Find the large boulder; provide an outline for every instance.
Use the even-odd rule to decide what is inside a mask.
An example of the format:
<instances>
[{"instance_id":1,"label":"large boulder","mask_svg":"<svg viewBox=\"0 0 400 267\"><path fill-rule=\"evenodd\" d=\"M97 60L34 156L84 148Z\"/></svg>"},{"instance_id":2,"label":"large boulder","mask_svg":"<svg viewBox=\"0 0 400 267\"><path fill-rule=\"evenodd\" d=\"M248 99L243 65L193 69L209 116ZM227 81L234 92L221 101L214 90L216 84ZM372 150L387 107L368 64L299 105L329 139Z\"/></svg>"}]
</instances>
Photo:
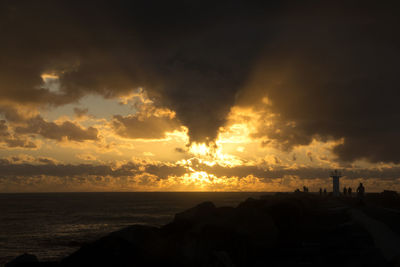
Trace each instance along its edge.
<instances>
[{"instance_id":1,"label":"large boulder","mask_svg":"<svg viewBox=\"0 0 400 267\"><path fill-rule=\"evenodd\" d=\"M253 257L254 259L254 253L262 251L263 255L267 255L266 250L271 247L276 241L278 233L273 221L269 214L258 209L256 205L243 205L237 208L229 207L223 207L217 208L210 202L205 202L193 208L176 215L173 222L161 228L162 233L170 240L170 243L177 244L175 250L181 260L181 264L185 266L217 266L225 262L233 262L238 266L246 266Z\"/></svg>"},{"instance_id":2,"label":"large boulder","mask_svg":"<svg viewBox=\"0 0 400 267\"><path fill-rule=\"evenodd\" d=\"M36 256L32 254L28 254L26 253L16 257L16 258L9 262L5 264L5 267L18 267L29 266L33 266L33 264L38 264L39 262Z\"/></svg>"},{"instance_id":3,"label":"large boulder","mask_svg":"<svg viewBox=\"0 0 400 267\"><path fill-rule=\"evenodd\" d=\"M196 206L180 213L176 213L174 220L176 222L189 222L193 223L197 221L201 220L205 217L208 217L213 215L213 214L216 210L216 206L211 202L204 202Z\"/></svg>"},{"instance_id":4,"label":"large boulder","mask_svg":"<svg viewBox=\"0 0 400 267\"><path fill-rule=\"evenodd\" d=\"M381 196L387 199L396 200L400 199L399 198L399 194L395 191L391 190L384 190L381 194Z\"/></svg>"},{"instance_id":5,"label":"large boulder","mask_svg":"<svg viewBox=\"0 0 400 267\"><path fill-rule=\"evenodd\" d=\"M174 262L170 262L171 257L164 250L167 246L160 235L159 228L141 225L134 225L113 233L94 242L85 246L61 261L61 266L115 266L119 267L132 266L174 266Z\"/></svg>"},{"instance_id":6,"label":"large boulder","mask_svg":"<svg viewBox=\"0 0 400 267\"><path fill-rule=\"evenodd\" d=\"M162 230L165 235L171 234L176 236L181 235L185 235L187 231L193 230L193 226L213 216L216 211L215 205L211 202L203 202L194 207L179 213L175 214L174 220L170 223L162 227Z\"/></svg>"}]
</instances>

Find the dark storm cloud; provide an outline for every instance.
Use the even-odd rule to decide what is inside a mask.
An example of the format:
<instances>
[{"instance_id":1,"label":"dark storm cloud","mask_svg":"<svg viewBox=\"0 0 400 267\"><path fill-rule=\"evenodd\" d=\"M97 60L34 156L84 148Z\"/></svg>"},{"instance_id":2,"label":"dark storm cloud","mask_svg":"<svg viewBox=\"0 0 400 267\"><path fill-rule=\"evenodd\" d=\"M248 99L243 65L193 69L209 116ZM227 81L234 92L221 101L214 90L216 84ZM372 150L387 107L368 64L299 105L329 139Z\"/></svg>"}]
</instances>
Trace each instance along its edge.
<instances>
[{"instance_id":1,"label":"dark storm cloud","mask_svg":"<svg viewBox=\"0 0 400 267\"><path fill-rule=\"evenodd\" d=\"M24 154L19 154L21 155L17 155L11 156L5 159L2 160L3 164L19 164L26 163L30 164L34 163L45 164L56 164L58 163L55 159L47 157L39 157L35 158L35 157Z\"/></svg>"},{"instance_id":2,"label":"dark storm cloud","mask_svg":"<svg viewBox=\"0 0 400 267\"><path fill-rule=\"evenodd\" d=\"M124 175L130 175L130 172L122 171L113 171L110 166L106 166L102 165L98 166L87 164L74 165L66 164L39 164L41 165L25 163L27 164L16 164L8 162L2 162L0 165L0 171L1 175L5 177L10 176L31 176L42 175L62 177L68 176L85 175L112 175L114 174L123 176Z\"/></svg>"},{"instance_id":3,"label":"dark storm cloud","mask_svg":"<svg viewBox=\"0 0 400 267\"><path fill-rule=\"evenodd\" d=\"M63 138L67 138L68 140L73 141L82 142L88 140L98 140L98 130L93 127L89 127L85 129L80 126L69 121L65 121L59 124L52 122L45 121L40 115L25 121L26 126L17 126L14 131L19 134L37 134L49 139L53 139L59 141L63 140Z\"/></svg>"},{"instance_id":4,"label":"dark storm cloud","mask_svg":"<svg viewBox=\"0 0 400 267\"><path fill-rule=\"evenodd\" d=\"M149 173L155 175L160 178L163 179L167 178L169 176L179 176L177 177L184 175L187 171L184 167L175 165L148 165L146 168L146 173Z\"/></svg>"},{"instance_id":5,"label":"dark storm cloud","mask_svg":"<svg viewBox=\"0 0 400 267\"><path fill-rule=\"evenodd\" d=\"M242 178L251 175L260 178L268 179L273 178L281 178L287 176L295 176L302 179L329 178L330 169L314 167L301 167L294 169L289 169L282 167L277 167L273 169L264 168L260 166L244 166L226 167L218 165L210 166L200 163L192 159L193 167L196 171L203 171L218 177L237 177ZM348 179L365 178L379 178L391 180L400 178L400 167L395 167L393 168L349 169L344 170L343 173Z\"/></svg>"},{"instance_id":6,"label":"dark storm cloud","mask_svg":"<svg viewBox=\"0 0 400 267\"><path fill-rule=\"evenodd\" d=\"M24 176L25 177L43 175L60 177L75 176L79 176L83 177L87 175L109 176L113 177L132 176L145 173L155 175L162 180L170 176L179 176L185 174L185 169L181 166L147 163L136 163L130 162L120 166L117 168L112 168L112 166L103 164L104 165L80 164L75 165L71 164L63 164L55 162L53 159L43 158L33 159L33 161L39 163L39 164L26 163L18 164L18 160L14 159L11 161L8 159L0 159L0 177Z\"/></svg>"},{"instance_id":7,"label":"dark storm cloud","mask_svg":"<svg viewBox=\"0 0 400 267\"><path fill-rule=\"evenodd\" d=\"M0 135L1 137L8 136L10 135L8 131L8 127L5 120L0 120Z\"/></svg>"},{"instance_id":8,"label":"dark storm cloud","mask_svg":"<svg viewBox=\"0 0 400 267\"><path fill-rule=\"evenodd\" d=\"M147 162L129 162L117 167L113 167L107 164L65 164L59 163L50 158L25 158L13 157L9 159L0 159L0 178L5 179L16 177L27 177L50 176L62 178L73 177L81 177L82 179L87 176L110 177L133 177L139 175L153 175L159 179L166 179L171 176L178 177L190 172L184 167L179 165ZM223 167L218 165L210 166L193 161L193 166L196 171L204 171L218 177L233 177L244 178L250 175L265 180L290 176L296 177L300 179L311 179L324 178L329 179L328 175L331 170L322 168L305 167L296 169L291 169L277 168L273 170L266 169L256 166ZM400 179L400 167L391 168L347 170L343 172L347 179L362 179L376 178L388 180Z\"/></svg>"},{"instance_id":9,"label":"dark storm cloud","mask_svg":"<svg viewBox=\"0 0 400 267\"><path fill-rule=\"evenodd\" d=\"M330 139L343 139L344 143L335 147L334 151L343 161L353 161L357 159L365 159L375 162L400 162L400 128L398 122L400 118L400 111L398 107L399 87L399 70L397 66L400 59L399 47L400 41L397 31L399 22L397 14L398 4L393 2L380 3L372 1L367 1L360 4L351 1L346 6L324 3L325 7L311 8L303 13L299 12L290 15L281 29L275 44L276 48L268 47L251 86L244 96L243 103L254 104L259 96L264 94L270 98L272 105L268 110L278 114L276 124L279 131L266 127L257 134L274 139L288 149L296 145L309 144L314 137L323 141Z\"/></svg>"},{"instance_id":10,"label":"dark storm cloud","mask_svg":"<svg viewBox=\"0 0 400 267\"><path fill-rule=\"evenodd\" d=\"M22 122L30 117L26 115L28 114L21 114L21 112L19 112L18 108L8 104L9 105L0 105L0 114L2 114L6 119L9 122L17 123Z\"/></svg>"},{"instance_id":11,"label":"dark storm cloud","mask_svg":"<svg viewBox=\"0 0 400 267\"><path fill-rule=\"evenodd\" d=\"M75 101L88 93L99 93L106 97L113 97L143 86L155 102L177 112L177 119L188 128L191 141L205 141L214 139L232 105L256 105L266 94L273 104L270 111L280 114L277 124L280 131L263 130L258 133L259 137L267 136L282 144L288 149L299 144L308 144L315 136L322 140L344 138L344 143L333 150L342 160L351 161L362 158L374 161L400 162L399 120L400 112L397 107L399 47L397 4L390 1L268 1L264 4L238 1L131 1L20 1L1 1L0 26L2 33L0 61L0 96L3 100L25 103L59 105ZM40 76L44 72L60 74L60 92L47 91Z\"/></svg>"},{"instance_id":12,"label":"dark storm cloud","mask_svg":"<svg viewBox=\"0 0 400 267\"><path fill-rule=\"evenodd\" d=\"M0 141L4 142L9 148L18 148L33 149L37 148L37 145L33 142L29 140L21 138L9 138L2 140L0 138Z\"/></svg>"},{"instance_id":13,"label":"dark storm cloud","mask_svg":"<svg viewBox=\"0 0 400 267\"><path fill-rule=\"evenodd\" d=\"M80 118L88 114L88 109L86 108L87 109L83 109L75 107L73 110L76 117Z\"/></svg>"},{"instance_id":14,"label":"dark storm cloud","mask_svg":"<svg viewBox=\"0 0 400 267\"><path fill-rule=\"evenodd\" d=\"M7 144L10 147L36 148L36 145L32 142L26 139L26 135L30 135L35 134L40 135L45 138L52 139L60 141L64 139L81 142L88 140L98 140L98 130L93 127L84 128L70 121L65 121L61 123L49 122L45 120L39 115L30 118L29 115L20 114L17 109L9 106L2 106L0 110L8 121L13 127L13 136L9 132L9 128L7 125L5 120L0 120L0 140Z\"/></svg>"},{"instance_id":15,"label":"dark storm cloud","mask_svg":"<svg viewBox=\"0 0 400 267\"><path fill-rule=\"evenodd\" d=\"M37 148L36 144L29 140L25 138L16 135L12 135L9 131L8 125L7 125L5 120L0 120L0 143L2 143L6 145L6 147L13 148L21 148L32 149Z\"/></svg>"},{"instance_id":16,"label":"dark storm cloud","mask_svg":"<svg viewBox=\"0 0 400 267\"><path fill-rule=\"evenodd\" d=\"M177 112L178 119L189 128L191 140L196 141L213 140L216 136L218 128L225 122L226 116L234 102L235 93L242 85L255 57L262 46L261 40L265 38L264 33L257 30L259 19L277 10L273 10L257 14L258 6L244 5L237 1L202 2L191 3L184 1L137 1L133 2L119 1L87 1L80 3L69 1L52 1L26 2L3 1L0 25L3 29L2 36L5 41L0 44L2 62L8 62L0 67L0 94L2 98L17 102L59 105L74 101L89 93L99 93L107 97L112 97L129 91L140 86L145 88L153 99L158 99L159 104L169 107ZM47 90L40 76L43 72L60 74L61 86L60 93Z\"/></svg>"},{"instance_id":17,"label":"dark storm cloud","mask_svg":"<svg viewBox=\"0 0 400 267\"><path fill-rule=\"evenodd\" d=\"M50 158L41 157L37 159L38 162L44 164L55 164L57 163L54 159Z\"/></svg>"},{"instance_id":18,"label":"dark storm cloud","mask_svg":"<svg viewBox=\"0 0 400 267\"><path fill-rule=\"evenodd\" d=\"M112 126L117 134L123 137L135 139L160 139L165 137L165 132L171 132L175 130L178 130L182 127L176 119L171 119L168 117L160 117L152 116L141 119L141 118L135 115L124 116L118 115L113 116Z\"/></svg>"}]
</instances>

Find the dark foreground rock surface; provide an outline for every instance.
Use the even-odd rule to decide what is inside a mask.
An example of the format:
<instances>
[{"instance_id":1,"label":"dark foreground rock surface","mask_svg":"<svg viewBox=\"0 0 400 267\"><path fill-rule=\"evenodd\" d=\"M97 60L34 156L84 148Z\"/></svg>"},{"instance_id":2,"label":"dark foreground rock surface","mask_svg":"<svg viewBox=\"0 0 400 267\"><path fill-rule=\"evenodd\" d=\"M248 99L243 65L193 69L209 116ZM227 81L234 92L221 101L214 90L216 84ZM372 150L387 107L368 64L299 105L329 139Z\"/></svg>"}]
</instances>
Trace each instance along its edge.
<instances>
[{"instance_id":1,"label":"dark foreground rock surface","mask_svg":"<svg viewBox=\"0 0 400 267\"><path fill-rule=\"evenodd\" d=\"M14 263L6 266L59 266L63 267L82 266L275 266L395 266L393 262L386 261L366 230L352 221L344 205L347 201L309 194L278 194L257 199L249 199L235 207L216 207L210 202L204 202L193 208L177 214L172 222L160 228L140 225L134 225L112 233L92 243L83 246L79 250L57 263L29 262Z\"/></svg>"}]
</instances>

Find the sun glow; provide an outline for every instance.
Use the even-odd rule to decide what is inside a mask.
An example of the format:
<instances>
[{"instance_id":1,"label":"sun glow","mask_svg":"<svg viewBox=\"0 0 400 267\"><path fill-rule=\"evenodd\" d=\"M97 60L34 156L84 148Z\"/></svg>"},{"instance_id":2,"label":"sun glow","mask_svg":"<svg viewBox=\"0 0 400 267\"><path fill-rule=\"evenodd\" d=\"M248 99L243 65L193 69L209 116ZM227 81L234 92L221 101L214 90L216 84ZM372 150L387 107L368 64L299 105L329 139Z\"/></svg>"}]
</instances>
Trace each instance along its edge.
<instances>
[{"instance_id":1,"label":"sun glow","mask_svg":"<svg viewBox=\"0 0 400 267\"><path fill-rule=\"evenodd\" d=\"M184 179L185 177L185 182L189 184L193 184L197 186L203 186L212 184L218 179L215 175L211 174L206 173L208 172L202 171L195 171L189 174L185 174Z\"/></svg>"},{"instance_id":2,"label":"sun glow","mask_svg":"<svg viewBox=\"0 0 400 267\"><path fill-rule=\"evenodd\" d=\"M226 178L218 177L215 175L204 170L205 166L211 167L217 165L225 167L232 167L244 164L241 160L232 155L223 152L222 147L215 144L197 143L192 143L188 150L192 157L188 159L183 159L175 163L183 167L188 171L181 177L183 185L191 185L198 189L203 189L218 186L223 186L226 182Z\"/></svg>"},{"instance_id":3,"label":"sun glow","mask_svg":"<svg viewBox=\"0 0 400 267\"><path fill-rule=\"evenodd\" d=\"M208 190L212 188L215 190L219 187L223 188L227 185L227 181L226 177L222 177L220 178L212 174L210 174L204 171L194 171L190 173L187 173L181 177L180 185L181 184L185 186L189 186L194 189L197 190Z\"/></svg>"},{"instance_id":4,"label":"sun glow","mask_svg":"<svg viewBox=\"0 0 400 267\"><path fill-rule=\"evenodd\" d=\"M194 143L190 146L189 151L194 157L196 159L201 163L211 166L218 165L226 167L232 167L244 164L242 161L233 155L227 154L229 153L224 153L222 147L216 144L212 144L208 145L204 143Z\"/></svg>"},{"instance_id":5,"label":"sun glow","mask_svg":"<svg viewBox=\"0 0 400 267\"><path fill-rule=\"evenodd\" d=\"M247 118L256 116L246 109L232 109L230 116L230 120L226 126L220 128L219 131L218 137L215 142L207 143L203 143L193 142L188 149L188 153L192 156L191 158L178 161L177 163L187 169L187 173L182 178L189 183L209 185L225 184L227 181L226 177L224 178L218 177L204 170L205 166L209 167L218 166L229 168L244 165L245 161L234 154L238 151L238 146L240 151L244 152L244 147L239 145L244 145L249 143L252 141L250 137L251 129L255 127L254 125L250 125Z\"/></svg>"},{"instance_id":6,"label":"sun glow","mask_svg":"<svg viewBox=\"0 0 400 267\"><path fill-rule=\"evenodd\" d=\"M208 156L213 154L213 147L209 146L208 146L204 143L194 143L190 146L189 151L189 152L197 156L204 157L204 156Z\"/></svg>"},{"instance_id":7,"label":"sun glow","mask_svg":"<svg viewBox=\"0 0 400 267\"><path fill-rule=\"evenodd\" d=\"M269 184L265 183L258 178L251 175L244 177L239 177L235 176L231 177L224 176L222 177L218 177L212 174L202 171L196 171L198 172L187 173L182 176L172 176L165 180L160 182L165 186L175 191L269 191L273 190L270 182Z\"/></svg>"}]
</instances>

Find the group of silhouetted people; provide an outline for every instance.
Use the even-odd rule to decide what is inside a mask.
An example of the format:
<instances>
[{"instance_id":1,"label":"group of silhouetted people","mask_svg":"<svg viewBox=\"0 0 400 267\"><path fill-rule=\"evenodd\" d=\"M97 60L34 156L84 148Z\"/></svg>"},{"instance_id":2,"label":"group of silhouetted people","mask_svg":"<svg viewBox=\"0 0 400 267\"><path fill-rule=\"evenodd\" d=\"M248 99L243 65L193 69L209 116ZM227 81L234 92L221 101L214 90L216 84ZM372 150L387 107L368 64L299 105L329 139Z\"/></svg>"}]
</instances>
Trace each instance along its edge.
<instances>
[{"instance_id":1,"label":"group of silhouetted people","mask_svg":"<svg viewBox=\"0 0 400 267\"><path fill-rule=\"evenodd\" d=\"M305 186L303 186L303 191L304 193L308 193L309 192L309 188ZM300 193L301 192L300 189L297 188L294 192L296 193Z\"/></svg>"},{"instance_id":2,"label":"group of silhouetted people","mask_svg":"<svg viewBox=\"0 0 400 267\"><path fill-rule=\"evenodd\" d=\"M356 193L357 191L357 196L358 200L363 201L365 192L365 189L362 183L360 183L358 187ZM345 186L343 189L343 196L352 196L352 188L350 187L346 188ZM319 189L319 193L322 197L322 195L327 195L327 191L325 187L322 191L322 188ZM307 191L303 191L306 192L308 192L308 188L307 187ZM304 188L306 188L305 186Z\"/></svg>"},{"instance_id":3,"label":"group of silhouetted people","mask_svg":"<svg viewBox=\"0 0 400 267\"><path fill-rule=\"evenodd\" d=\"M350 187L348 188L344 187L343 190L343 195L346 196L347 195L352 196L352 188Z\"/></svg>"},{"instance_id":4,"label":"group of silhouetted people","mask_svg":"<svg viewBox=\"0 0 400 267\"><path fill-rule=\"evenodd\" d=\"M363 204L364 200L365 189L362 183L360 183L356 191L357 195L357 199L359 203ZM352 195L353 191L351 187L344 187L343 190L343 196L347 196L352 197ZM327 190L325 187L324 189L320 188L319 191L319 193L322 197L322 195L327 196ZM305 186L303 186L303 191L304 193L308 193L309 192L309 188ZM300 193L301 192L300 189L297 188L294 192L296 193Z\"/></svg>"}]
</instances>

